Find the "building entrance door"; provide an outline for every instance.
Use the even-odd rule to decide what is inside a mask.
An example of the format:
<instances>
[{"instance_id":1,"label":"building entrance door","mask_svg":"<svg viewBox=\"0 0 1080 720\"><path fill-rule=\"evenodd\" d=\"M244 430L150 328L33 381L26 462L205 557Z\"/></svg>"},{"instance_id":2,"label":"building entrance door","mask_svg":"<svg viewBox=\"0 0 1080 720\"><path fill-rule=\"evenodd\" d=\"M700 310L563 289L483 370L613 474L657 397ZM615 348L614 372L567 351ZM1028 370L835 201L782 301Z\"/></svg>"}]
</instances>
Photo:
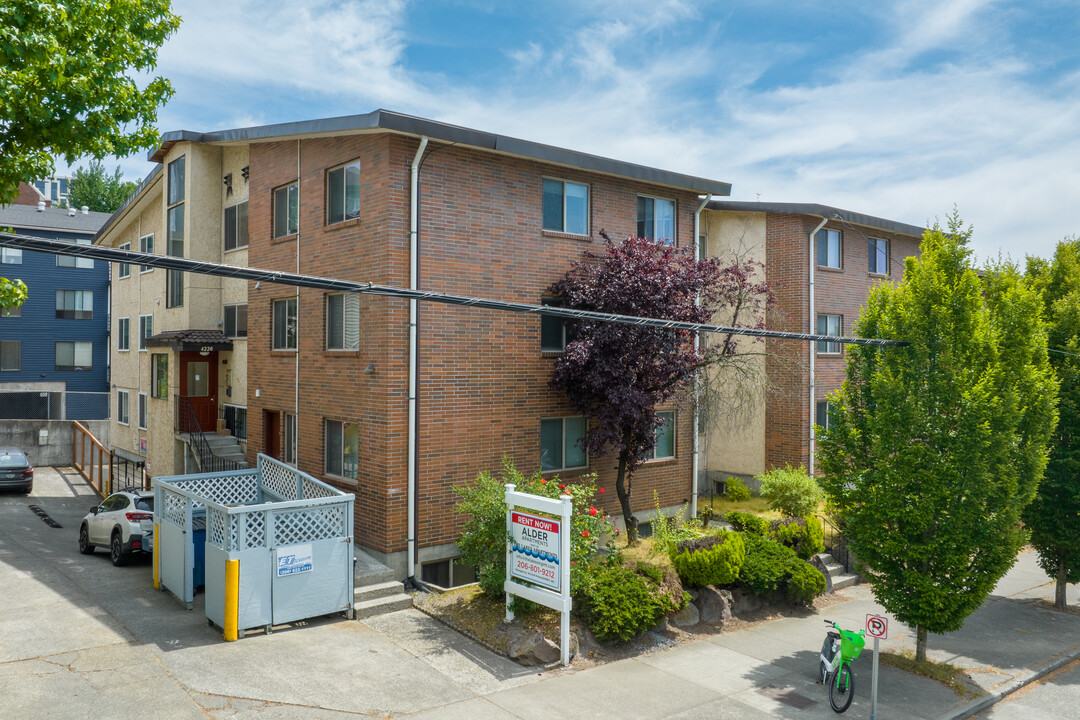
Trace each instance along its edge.
<instances>
[{"instance_id":1,"label":"building entrance door","mask_svg":"<svg viewBox=\"0 0 1080 720\"><path fill-rule=\"evenodd\" d=\"M180 353L180 395L188 399L201 431L212 433L216 431L217 415L217 404L216 400L218 355L217 350L206 353L185 351Z\"/></svg>"},{"instance_id":2,"label":"building entrance door","mask_svg":"<svg viewBox=\"0 0 1080 720\"><path fill-rule=\"evenodd\" d=\"M265 454L276 459L280 459L281 452L280 433L281 429L280 424L280 413L276 411L264 410L264 442L263 446Z\"/></svg>"}]
</instances>

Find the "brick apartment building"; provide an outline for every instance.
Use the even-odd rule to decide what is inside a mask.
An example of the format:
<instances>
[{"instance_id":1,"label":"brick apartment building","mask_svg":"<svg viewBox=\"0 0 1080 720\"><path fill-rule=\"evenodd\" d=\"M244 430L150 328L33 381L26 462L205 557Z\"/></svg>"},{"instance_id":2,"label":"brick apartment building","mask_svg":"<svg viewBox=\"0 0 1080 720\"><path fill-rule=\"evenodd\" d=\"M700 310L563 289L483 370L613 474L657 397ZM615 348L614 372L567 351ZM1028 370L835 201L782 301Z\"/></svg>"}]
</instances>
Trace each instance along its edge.
<instances>
[{"instance_id":1,"label":"brick apartment building","mask_svg":"<svg viewBox=\"0 0 1080 720\"><path fill-rule=\"evenodd\" d=\"M588 250L602 252L601 228L615 237L641 233L691 248L703 195L727 196L730 185L383 111L365 115L208 133L168 132L151 158L167 167L186 157L186 190L175 198L151 177L99 243L134 246L149 229L167 236L168 213L182 203L186 234L175 250L186 256L312 275L535 304L545 301L545 290ZM356 542L396 570L447 586L470 580L471 569L453 567L460 524L452 487L470 481L483 469L497 470L506 454L527 472L539 467L567 479L596 471L611 512L616 512L614 457L588 458L575 445L584 425L564 396L546 387L563 339L560 323L538 317L418 302L415 345L410 344L410 303L404 300L248 282L243 397L247 460L264 451L356 495ZM226 299L239 303L239 290L218 290L217 279L189 276L182 285L190 310L182 316L166 308L168 287L132 289L130 315L155 312L153 344L171 343L169 393L184 396L180 383L192 372L174 337L157 337L162 327L222 333ZM633 501L640 518L649 516L656 489L662 506L678 507L692 498L692 410L669 408L657 455L636 474ZM232 228L226 185L246 201L246 257L232 259L224 248ZM156 441L171 444L172 471L182 472L180 434ZM219 417L225 354L213 347L209 360L217 369ZM142 361L130 370L151 384L155 368ZM415 404L410 401L410 365L416 366ZM228 367L243 373L234 344ZM162 238L152 251L172 252Z\"/></svg>"},{"instance_id":2,"label":"brick apartment building","mask_svg":"<svg viewBox=\"0 0 1080 720\"><path fill-rule=\"evenodd\" d=\"M903 276L905 258L917 255L924 228L817 204L744 202L713 200L700 218L708 255L729 256L735 251L766 263L766 279L775 287L778 315L770 320L770 329L833 335L850 335L871 288L881 282L896 282ZM813 425L827 425L828 394L841 387L845 374L845 347L837 343L812 343L770 339L765 342L765 370L770 384L766 401L752 418L702 439L707 485L731 475L750 477L771 468L791 464L814 469ZM815 263L810 264L811 246Z\"/></svg>"}]
</instances>

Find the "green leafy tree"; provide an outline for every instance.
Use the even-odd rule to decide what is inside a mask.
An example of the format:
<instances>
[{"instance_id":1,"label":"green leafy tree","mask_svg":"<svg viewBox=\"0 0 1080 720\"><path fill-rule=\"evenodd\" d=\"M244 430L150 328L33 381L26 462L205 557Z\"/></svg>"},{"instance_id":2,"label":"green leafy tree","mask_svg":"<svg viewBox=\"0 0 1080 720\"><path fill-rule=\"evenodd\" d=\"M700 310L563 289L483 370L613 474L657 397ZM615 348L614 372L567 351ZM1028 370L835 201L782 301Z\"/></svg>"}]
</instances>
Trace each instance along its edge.
<instances>
[{"instance_id":1,"label":"green leafy tree","mask_svg":"<svg viewBox=\"0 0 1080 720\"><path fill-rule=\"evenodd\" d=\"M170 12L170 0L112 0L108 3L91 0L6 0L0 6L0 204L11 202L17 195L19 183L54 174L54 156L63 156L70 165L79 157L126 156L157 143L155 124L157 108L173 94L169 80L155 76L141 90L129 73L149 73L156 65L158 47L179 26L180 19ZM25 285L0 278L0 304L7 308L25 300Z\"/></svg>"},{"instance_id":2,"label":"green leafy tree","mask_svg":"<svg viewBox=\"0 0 1080 720\"><path fill-rule=\"evenodd\" d=\"M1047 359L1045 326L1037 293L1027 286L1014 266L999 263L986 269L984 281L971 269L968 243L971 233L953 213L945 231L936 225L924 234L921 258L907 258L903 280L898 285L880 284L871 293L855 330L861 336L908 341L905 348L850 347L846 382L832 397L831 428L823 433L820 449L822 483L856 555L864 565L876 599L901 621L917 629L916 659L925 660L927 634L959 630L967 616L981 605L1002 575L1010 568L1027 537L1020 514L1033 498L1047 461L1047 443L1056 420L1056 381Z\"/></svg>"},{"instance_id":3,"label":"green leafy tree","mask_svg":"<svg viewBox=\"0 0 1080 720\"><path fill-rule=\"evenodd\" d=\"M1041 291L1050 328L1049 333L1050 361L1060 381L1059 400L1059 422L1052 437L1049 462L1035 499L1024 512L1024 522L1031 532L1031 543L1039 553L1040 565L1056 582L1055 605L1060 610L1066 609L1066 584L1080 582L1080 238L1074 236L1059 243L1051 263L1033 257L1028 259L1027 278L1036 289Z\"/></svg>"},{"instance_id":4,"label":"green leafy tree","mask_svg":"<svg viewBox=\"0 0 1080 720\"><path fill-rule=\"evenodd\" d=\"M129 181L125 182L118 166L112 174L107 173L102 163L97 160L91 160L88 168L81 167L76 170L69 184L69 203L71 207L78 208L85 206L96 212L114 212L133 193L137 186L137 182Z\"/></svg>"},{"instance_id":5,"label":"green leafy tree","mask_svg":"<svg viewBox=\"0 0 1080 720\"><path fill-rule=\"evenodd\" d=\"M180 19L170 12L170 0L59 0L51 3L37 0L8 0L0 6L0 202L9 202L17 195L18 183L54 174L53 156L63 156L70 165L80 157L126 156L154 145L158 138L155 127L157 108L173 94L171 84L164 78L154 77L141 90L130 74L151 72L156 65L158 48L179 25Z\"/></svg>"}]
</instances>

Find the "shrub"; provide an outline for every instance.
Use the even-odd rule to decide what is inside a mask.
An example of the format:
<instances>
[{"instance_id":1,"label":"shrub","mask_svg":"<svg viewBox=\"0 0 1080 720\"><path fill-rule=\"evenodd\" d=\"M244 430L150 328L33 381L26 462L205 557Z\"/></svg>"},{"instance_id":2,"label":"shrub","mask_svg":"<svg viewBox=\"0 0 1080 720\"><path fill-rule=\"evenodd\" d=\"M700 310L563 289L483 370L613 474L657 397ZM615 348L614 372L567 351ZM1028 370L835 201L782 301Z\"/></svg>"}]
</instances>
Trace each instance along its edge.
<instances>
[{"instance_id":1,"label":"shrub","mask_svg":"<svg viewBox=\"0 0 1080 720\"><path fill-rule=\"evenodd\" d=\"M775 468L758 477L761 482L761 494L768 499L772 508L780 512L786 517L799 517L812 514L816 512L825 495L816 480L806 473L802 467L793 468L789 465L782 468Z\"/></svg>"},{"instance_id":2,"label":"shrub","mask_svg":"<svg viewBox=\"0 0 1080 720\"><path fill-rule=\"evenodd\" d=\"M751 493L749 489L742 480L733 476L729 476L726 483L726 488L725 495L730 500L739 502L751 499Z\"/></svg>"},{"instance_id":3,"label":"shrub","mask_svg":"<svg viewBox=\"0 0 1080 720\"><path fill-rule=\"evenodd\" d=\"M748 534L744 536L746 548L746 557L739 574L739 584L746 587L751 592L757 595L766 595L782 588L791 568L797 563L801 563L794 551L768 538Z\"/></svg>"},{"instance_id":4,"label":"shrub","mask_svg":"<svg viewBox=\"0 0 1080 720\"><path fill-rule=\"evenodd\" d=\"M504 594L503 584L506 577L505 558L507 540L509 536L506 526L505 483L514 483L517 491L553 498L567 493L572 497L573 512L571 524L571 588L579 581L580 569L597 552L599 540L612 535L612 526L607 514L596 506L595 474L582 476L570 484L560 482L557 476L545 479L539 471L527 477L517 469L512 459L504 457L502 477L497 478L485 470L469 485L453 487L461 499L455 510L466 516L461 537L457 541L463 563L478 566L478 583L485 594L500 597Z\"/></svg>"},{"instance_id":5,"label":"shrub","mask_svg":"<svg viewBox=\"0 0 1080 720\"><path fill-rule=\"evenodd\" d=\"M600 641L628 640L654 627L663 617L671 605L669 598L660 593L654 591L649 580L627 567L611 564L591 565L581 573L581 579L575 591L575 605L586 625Z\"/></svg>"},{"instance_id":6,"label":"shrub","mask_svg":"<svg viewBox=\"0 0 1080 720\"><path fill-rule=\"evenodd\" d=\"M802 560L808 560L815 554L824 551L823 538L823 528L820 520L813 515L799 518L788 518L772 521L769 527L769 537L794 550Z\"/></svg>"},{"instance_id":7,"label":"shrub","mask_svg":"<svg viewBox=\"0 0 1080 720\"><path fill-rule=\"evenodd\" d=\"M679 542L670 554L672 564L680 580L685 584L697 587L732 583L737 579L746 555L745 545L741 536L735 533L722 532L718 535L707 536Z\"/></svg>"},{"instance_id":8,"label":"shrub","mask_svg":"<svg viewBox=\"0 0 1080 720\"><path fill-rule=\"evenodd\" d=\"M725 515L725 520L732 525L733 529L737 531L761 536L767 533L770 526L768 520L759 516L749 513L737 511L731 511Z\"/></svg>"},{"instance_id":9,"label":"shrub","mask_svg":"<svg viewBox=\"0 0 1080 720\"><path fill-rule=\"evenodd\" d=\"M686 605L690 598L689 594L684 592L682 583L673 568L668 567L662 568L640 562L635 566L635 572L644 578L649 586L651 591L663 614L681 609Z\"/></svg>"},{"instance_id":10,"label":"shrub","mask_svg":"<svg viewBox=\"0 0 1080 720\"><path fill-rule=\"evenodd\" d=\"M814 598L825 592L826 586L826 581L824 576L819 570L808 563L799 561L789 569L789 575L785 587L785 595L789 602L795 604L810 605Z\"/></svg>"}]
</instances>

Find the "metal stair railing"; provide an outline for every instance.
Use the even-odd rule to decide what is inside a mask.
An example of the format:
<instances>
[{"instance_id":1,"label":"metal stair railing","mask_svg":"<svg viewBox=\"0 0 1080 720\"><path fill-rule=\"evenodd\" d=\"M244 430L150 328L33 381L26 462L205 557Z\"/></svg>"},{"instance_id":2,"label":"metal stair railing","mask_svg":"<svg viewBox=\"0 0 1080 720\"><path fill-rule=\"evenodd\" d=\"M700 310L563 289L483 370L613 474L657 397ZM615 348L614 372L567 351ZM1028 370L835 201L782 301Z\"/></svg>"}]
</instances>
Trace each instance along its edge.
<instances>
[{"instance_id":1,"label":"metal stair railing","mask_svg":"<svg viewBox=\"0 0 1080 720\"><path fill-rule=\"evenodd\" d=\"M188 434L200 472L207 473L231 471L244 469L245 465L215 454L209 444L188 398L177 395L177 427L180 432Z\"/></svg>"},{"instance_id":2,"label":"metal stair railing","mask_svg":"<svg viewBox=\"0 0 1080 720\"><path fill-rule=\"evenodd\" d=\"M825 515L820 514L816 515L822 522L824 534L823 542L826 548L836 561L843 565L845 573L850 573L851 554L848 548L848 542L842 531Z\"/></svg>"}]
</instances>

